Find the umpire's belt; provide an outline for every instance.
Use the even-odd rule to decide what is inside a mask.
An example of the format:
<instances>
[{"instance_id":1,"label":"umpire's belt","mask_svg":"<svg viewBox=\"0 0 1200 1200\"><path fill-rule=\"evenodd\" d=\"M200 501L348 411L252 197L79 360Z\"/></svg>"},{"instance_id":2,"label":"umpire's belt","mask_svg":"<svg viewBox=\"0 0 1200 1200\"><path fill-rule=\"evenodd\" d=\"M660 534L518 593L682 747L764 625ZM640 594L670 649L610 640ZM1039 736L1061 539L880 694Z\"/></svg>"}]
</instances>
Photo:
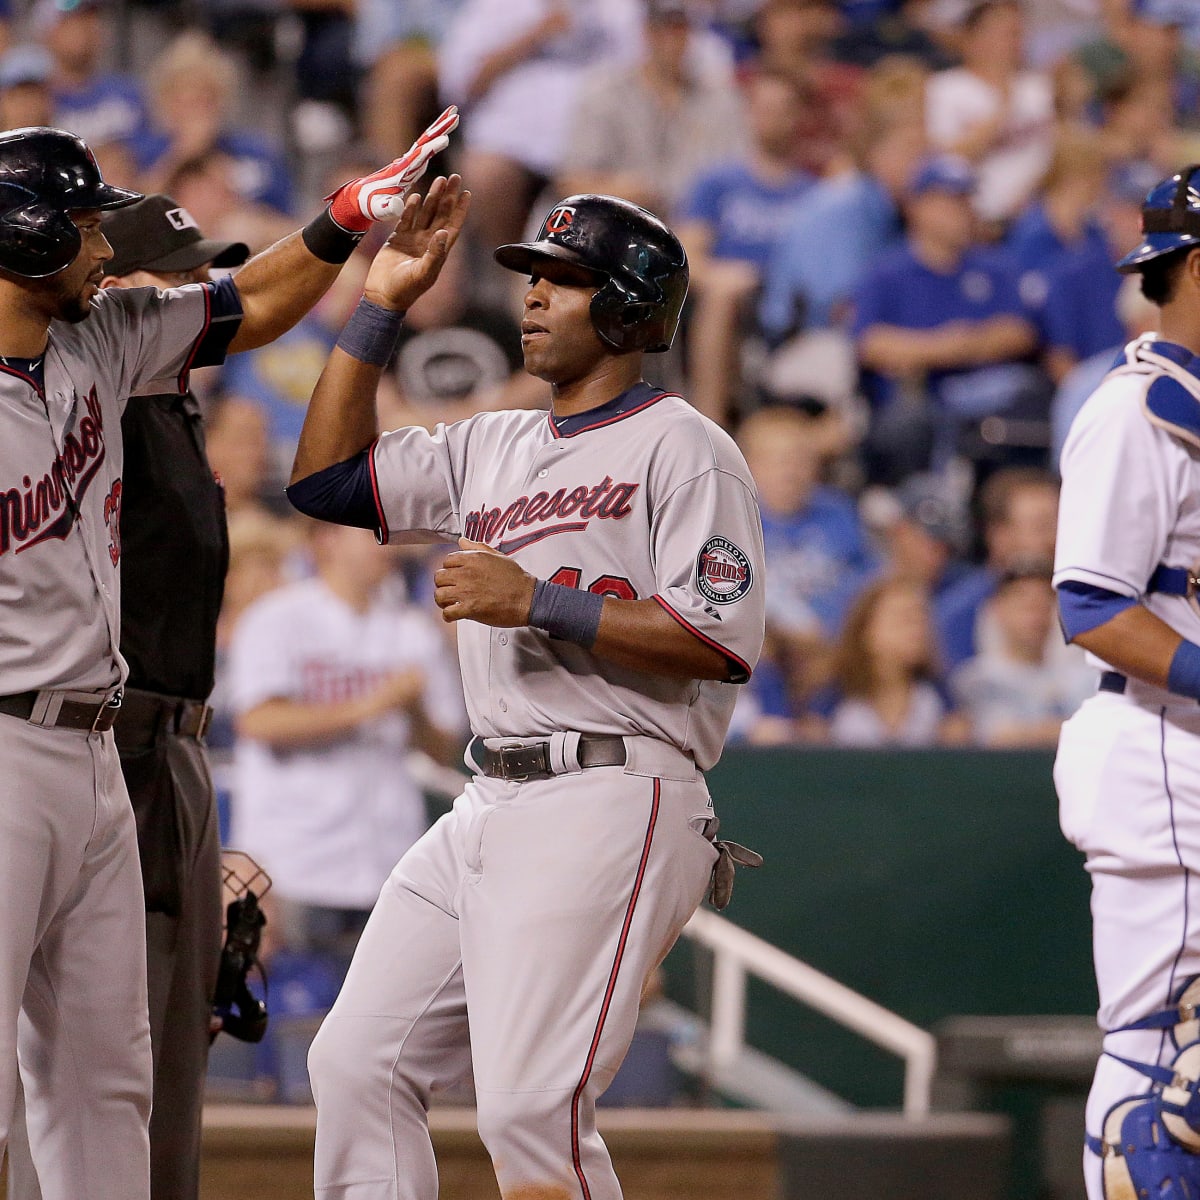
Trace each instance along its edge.
<instances>
[{"instance_id":1,"label":"umpire's belt","mask_svg":"<svg viewBox=\"0 0 1200 1200\"><path fill-rule=\"evenodd\" d=\"M46 728L63 728L93 732L103 732L111 729L122 704L122 694L119 690L109 693L80 692L54 689L44 689L0 697L0 712Z\"/></svg>"},{"instance_id":2,"label":"umpire's belt","mask_svg":"<svg viewBox=\"0 0 1200 1200\"><path fill-rule=\"evenodd\" d=\"M627 757L625 744L621 737L584 735L573 732L559 732L544 738L521 738L473 739L468 748L468 757L482 775L514 781L542 779L595 767L624 765Z\"/></svg>"},{"instance_id":3,"label":"umpire's belt","mask_svg":"<svg viewBox=\"0 0 1200 1200\"><path fill-rule=\"evenodd\" d=\"M146 744L153 741L163 732L202 741L211 722L213 709L204 702L128 687L124 693L124 700L117 727L118 738L123 742Z\"/></svg>"}]
</instances>

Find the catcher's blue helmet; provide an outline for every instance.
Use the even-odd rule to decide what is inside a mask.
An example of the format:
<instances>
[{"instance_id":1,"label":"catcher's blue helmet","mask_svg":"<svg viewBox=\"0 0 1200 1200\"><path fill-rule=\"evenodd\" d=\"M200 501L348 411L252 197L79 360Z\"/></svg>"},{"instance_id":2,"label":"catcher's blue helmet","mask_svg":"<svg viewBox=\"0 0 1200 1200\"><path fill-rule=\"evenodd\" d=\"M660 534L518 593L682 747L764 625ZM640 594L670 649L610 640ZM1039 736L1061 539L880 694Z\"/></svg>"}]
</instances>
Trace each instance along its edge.
<instances>
[{"instance_id":1,"label":"catcher's blue helmet","mask_svg":"<svg viewBox=\"0 0 1200 1200\"><path fill-rule=\"evenodd\" d=\"M1181 249L1200 246L1200 182L1196 178L1200 164L1191 164L1178 173L1154 186L1145 199L1142 211L1143 241L1116 264L1117 270L1123 273L1136 273L1148 262Z\"/></svg>"}]
</instances>

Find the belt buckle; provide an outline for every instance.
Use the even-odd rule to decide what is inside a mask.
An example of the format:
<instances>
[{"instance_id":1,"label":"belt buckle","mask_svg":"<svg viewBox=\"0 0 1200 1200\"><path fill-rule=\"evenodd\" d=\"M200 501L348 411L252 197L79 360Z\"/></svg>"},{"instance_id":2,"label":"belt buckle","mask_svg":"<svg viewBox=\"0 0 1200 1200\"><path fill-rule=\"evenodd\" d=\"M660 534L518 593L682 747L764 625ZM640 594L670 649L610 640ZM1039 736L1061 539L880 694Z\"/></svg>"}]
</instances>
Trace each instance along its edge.
<instances>
[{"instance_id":1,"label":"belt buckle","mask_svg":"<svg viewBox=\"0 0 1200 1200\"><path fill-rule=\"evenodd\" d=\"M515 744L499 747L496 751L500 777L506 780L518 782L525 781L537 775L550 776L549 742L540 742L533 745L525 745Z\"/></svg>"},{"instance_id":2,"label":"belt buckle","mask_svg":"<svg viewBox=\"0 0 1200 1200\"><path fill-rule=\"evenodd\" d=\"M121 708L123 696L122 691L118 689L98 707L90 729L90 733L96 733L111 729L115 721L117 713Z\"/></svg>"}]
</instances>

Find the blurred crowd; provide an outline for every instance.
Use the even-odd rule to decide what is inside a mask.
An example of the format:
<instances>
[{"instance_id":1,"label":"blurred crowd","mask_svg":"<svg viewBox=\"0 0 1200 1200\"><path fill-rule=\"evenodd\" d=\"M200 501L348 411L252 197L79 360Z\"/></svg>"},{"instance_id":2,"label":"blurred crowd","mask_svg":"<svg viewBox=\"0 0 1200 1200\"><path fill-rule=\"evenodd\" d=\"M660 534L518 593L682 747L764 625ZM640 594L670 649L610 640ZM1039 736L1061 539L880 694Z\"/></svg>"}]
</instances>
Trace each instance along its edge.
<instances>
[{"instance_id":1,"label":"blurred crowd","mask_svg":"<svg viewBox=\"0 0 1200 1200\"><path fill-rule=\"evenodd\" d=\"M739 439L761 492L769 569L767 653L740 703L732 736L761 744L1046 746L1095 679L1059 634L1050 579L1057 503L1056 457L1068 424L1123 342L1153 325L1154 311L1111 267L1137 240L1140 203L1152 183L1200 157L1200 4L1190 0L206 0L38 0L3 12L0 113L3 125L58 124L86 137L111 182L170 193L208 235L263 247L314 210L331 187L400 153L445 103L459 104L464 121L444 165L462 172L476 197L468 237L435 288L413 309L379 400L384 424L449 422L484 408L546 405L546 388L520 371L519 288L491 263L491 247L531 232L555 200L578 190L618 193L655 209L681 234L691 258L692 290L677 346L649 364L654 381L676 389ZM369 240L318 309L276 343L196 376L209 421L209 454L226 487L233 555L222 631L226 744L244 734L263 666L237 662L242 618L278 633L270 592L316 577L333 550L290 516L280 490L315 378L358 294L374 244ZM427 609L430 556L408 553L390 565L397 605ZM392 708L413 715L413 688L396 684L365 722ZM370 570L366 557L346 552L341 570ZM452 645L432 625L427 635L452 662ZM443 725L461 722L461 709L439 702ZM426 729L417 748L442 743Z\"/></svg>"}]
</instances>

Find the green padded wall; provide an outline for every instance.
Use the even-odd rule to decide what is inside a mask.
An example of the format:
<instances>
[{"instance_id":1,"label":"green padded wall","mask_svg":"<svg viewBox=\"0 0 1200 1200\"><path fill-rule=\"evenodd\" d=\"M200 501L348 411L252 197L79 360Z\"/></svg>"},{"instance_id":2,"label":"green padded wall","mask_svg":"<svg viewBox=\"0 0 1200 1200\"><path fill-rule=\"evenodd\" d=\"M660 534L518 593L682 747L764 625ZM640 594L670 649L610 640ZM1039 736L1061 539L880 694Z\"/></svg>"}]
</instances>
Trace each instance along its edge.
<instances>
[{"instance_id":1,"label":"green padded wall","mask_svg":"<svg viewBox=\"0 0 1200 1200\"><path fill-rule=\"evenodd\" d=\"M767 860L761 871L741 871L728 917L925 1028L952 1014L1089 1014L1096 1005L1091 969L1087 879L1080 856L1059 834L1049 752L762 750L729 750L709 777L724 835L761 851ZM903 1073L897 1061L766 988L751 987L748 1040L862 1106L897 1106ZM682 995L691 989L694 955L682 945L669 960L670 989Z\"/></svg>"}]
</instances>

